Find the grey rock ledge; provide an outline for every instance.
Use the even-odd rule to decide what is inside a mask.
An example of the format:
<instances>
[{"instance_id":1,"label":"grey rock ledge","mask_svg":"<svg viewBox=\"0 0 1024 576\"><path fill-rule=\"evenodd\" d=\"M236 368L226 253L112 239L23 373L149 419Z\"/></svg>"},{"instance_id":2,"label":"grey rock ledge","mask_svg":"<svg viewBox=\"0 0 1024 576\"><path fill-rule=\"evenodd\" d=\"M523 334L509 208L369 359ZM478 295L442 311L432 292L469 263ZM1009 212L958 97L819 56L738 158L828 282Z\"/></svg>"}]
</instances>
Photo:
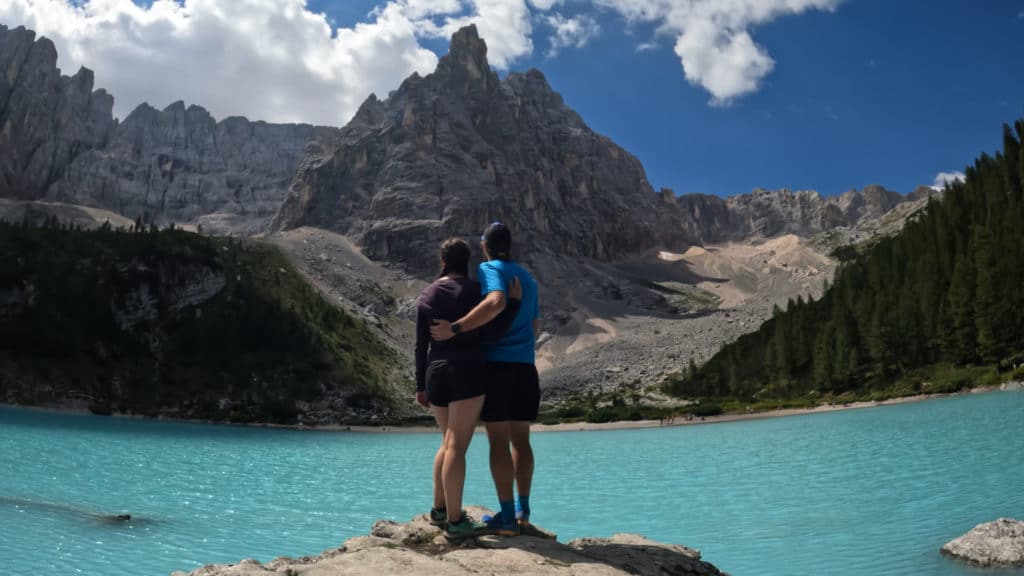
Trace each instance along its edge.
<instances>
[{"instance_id":1,"label":"grey rock ledge","mask_svg":"<svg viewBox=\"0 0 1024 576\"><path fill-rule=\"evenodd\" d=\"M265 564L249 559L230 565L207 565L190 573L176 572L171 576L263 576L273 574L332 576L379 576L385 574L415 574L425 576L459 576L473 574L589 575L602 576L644 575L683 576L715 576L725 574L712 565L701 560L699 551L682 546L659 543L638 535L618 534L610 538L582 538L563 544L557 542L554 534L535 527L514 538L485 536L456 544L450 543L422 514L405 523L378 520L368 536L352 538L339 548L327 551L315 557L279 558ZM469 515L478 518L489 511L478 507L469 507Z\"/></svg>"}]
</instances>

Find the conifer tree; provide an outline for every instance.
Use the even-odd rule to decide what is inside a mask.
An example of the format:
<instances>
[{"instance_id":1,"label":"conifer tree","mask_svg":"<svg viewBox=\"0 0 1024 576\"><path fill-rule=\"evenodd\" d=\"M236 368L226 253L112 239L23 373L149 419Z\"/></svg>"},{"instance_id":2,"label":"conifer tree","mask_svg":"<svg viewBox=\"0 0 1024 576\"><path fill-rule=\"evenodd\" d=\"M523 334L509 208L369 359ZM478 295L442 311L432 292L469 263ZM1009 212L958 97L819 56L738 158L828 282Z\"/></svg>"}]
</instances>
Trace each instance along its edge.
<instances>
[{"instance_id":1,"label":"conifer tree","mask_svg":"<svg viewBox=\"0 0 1024 576\"><path fill-rule=\"evenodd\" d=\"M784 310L774 306L771 318L758 330L725 347L701 368L691 367L675 390L699 390L740 396L764 389L778 395L802 394L815 389L839 393L891 381L902 374L936 363L1010 365L1024 356L1024 213L1024 119L1003 128L1003 150L993 155L983 154L965 170L966 179L948 184L941 200L932 197L918 217L909 220L900 235L883 241L843 263L819 300L792 300Z\"/></svg>"}]
</instances>

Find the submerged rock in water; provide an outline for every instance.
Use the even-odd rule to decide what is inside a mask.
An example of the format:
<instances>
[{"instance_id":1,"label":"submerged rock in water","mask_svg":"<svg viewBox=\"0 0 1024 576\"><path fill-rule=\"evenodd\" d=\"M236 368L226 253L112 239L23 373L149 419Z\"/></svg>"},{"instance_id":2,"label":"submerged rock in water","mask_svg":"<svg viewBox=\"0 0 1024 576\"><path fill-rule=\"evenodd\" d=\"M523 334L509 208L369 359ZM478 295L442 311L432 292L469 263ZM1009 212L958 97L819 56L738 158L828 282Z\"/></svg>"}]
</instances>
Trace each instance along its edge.
<instances>
[{"instance_id":1,"label":"submerged rock in water","mask_svg":"<svg viewBox=\"0 0 1024 576\"><path fill-rule=\"evenodd\" d=\"M377 521L369 535L350 539L340 548L327 551L316 557L280 558L266 564L250 559L231 565L208 565L187 574L179 572L172 576L262 576L270 574L307 574L321 576L378 576L386 574L410 574L440 576L460 576L474 574L588 575L615 576L654 574L668 576L712 576L725 574L712 565L701 560L699 551L684 547L655 542L638 535L619 534L607 539L585 538L562 544L557 542L554 534L538 527L530 526L518 537L483 536L458 543L450 543L438 528L429 524L424 514L404 523ZM477 507L470 507L468 513L477 519L490 511Z\"/></svg>"},{"instance_id":2,"label":"submerged rock in water","mask_svg":"<svg viewBox=\"0 0 1024 576\"><path fill-rule=\"evenodd\" d=\"M99 516L99 519L107 522L114 523L127 522L132 520L132 516L129 514L105 514Z\"/></svg>"},{"instance_id":3,"label":"submerged rock in water","mask_svg":"<svg viewBox=\"0 0 1024 576\"><path fill-rule=\"evenodd\" d=\"M1024 567L1024 522L1006 518L1001 518L994 521L977 525L966 534L944 545L941 550L943 554L964 560L981 567Z\"/></svg>"}]
</instances>

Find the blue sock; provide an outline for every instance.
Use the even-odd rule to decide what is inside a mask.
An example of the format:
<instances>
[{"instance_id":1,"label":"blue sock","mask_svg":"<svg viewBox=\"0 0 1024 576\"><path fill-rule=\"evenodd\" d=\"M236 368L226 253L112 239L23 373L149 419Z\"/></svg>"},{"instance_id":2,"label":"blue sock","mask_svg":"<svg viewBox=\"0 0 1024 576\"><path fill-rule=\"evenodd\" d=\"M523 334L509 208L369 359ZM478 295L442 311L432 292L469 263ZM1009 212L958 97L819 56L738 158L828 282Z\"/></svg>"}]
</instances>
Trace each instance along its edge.
<instances>
[{"instance_id":1,"label":"blue sock","mask_svg":"<svg viewBox=\"0 0 1024 576\"><path fill-rule=\"evenodd\" d=\"M529 496L519 495L517 507L517 512L521 512L522 515L528 517L530 515L530 511Z\"/></svg>"},{"instance_id":2,"label":"blue sock","mask_svg":"<svg viewBox=\"0 0 1024 576\"><path fill-rule=\"evenodd\" d=\"M515 503L514 499L509 501L498 501L501 509L501 514L502 520L506 523L515 523Z\"/></svg>"}]
</instances>

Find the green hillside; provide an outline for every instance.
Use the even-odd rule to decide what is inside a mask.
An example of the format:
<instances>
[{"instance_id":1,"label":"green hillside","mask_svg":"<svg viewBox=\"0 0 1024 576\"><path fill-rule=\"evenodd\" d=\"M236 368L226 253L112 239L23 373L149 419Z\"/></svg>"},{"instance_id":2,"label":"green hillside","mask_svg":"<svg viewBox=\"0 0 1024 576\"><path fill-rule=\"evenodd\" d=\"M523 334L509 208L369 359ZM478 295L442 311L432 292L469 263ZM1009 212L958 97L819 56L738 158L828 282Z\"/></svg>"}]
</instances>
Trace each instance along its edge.
<instances>
[{"instance_id":1,"label":"green hillside","mask_svg":"<svg viewBox=\"0 0 1024 576\"><path fill-rule=\"evenodd\" d=\"M668 387L674 395L691 398L730 399L740 403L797 404L832 399L872 398L954 390L1004 380L1024 359L1024 204L1022 193L1024 170L1021 141L1024 136L1024 120L1003 128L1003 151L993 156L984 153L966 172L966 181L949 186L942 201L932 201L898 236L884 239L839 269L832 287L817 301L791 301L785 310L779 310L757 331L727 346L701 367L691 366L670 381Z\"/></svg>"},{"instance_id":2,"label":"green hillside","mask_svg":"<svg viewBox=\"0 0 1024 576\"><path fill-rule=\"evenodd\" d=\"M384 344L368 330L363 320L353 318L324 301L276 250L263 245L222 238L208 238L177 230L133 232L67 230L50 221L44 228L0 223L0 401L32 405L84 400L93 411L233 421L295 422L301 414L316 414L320 420L355 421L387 411L393 359Z\"/></svg>"}]
</instances>

